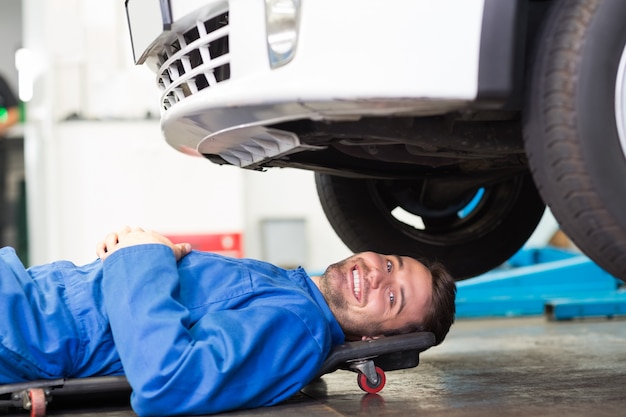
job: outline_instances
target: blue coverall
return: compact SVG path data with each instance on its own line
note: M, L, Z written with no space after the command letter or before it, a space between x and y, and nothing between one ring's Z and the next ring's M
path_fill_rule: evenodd
M344 335L320 292L303 269L287 270L256 260L227 258L214 254L193 251L177 263L171 250L164 245L148 244L117 250L105 260L79 267L65 261L25 269L11 248L0 249L0 383L67 377L75 378L102 375L125 375L133 389L131 404L138 415L190 414L213 413L275 404L293 395L314 377L333 345L344 343Z

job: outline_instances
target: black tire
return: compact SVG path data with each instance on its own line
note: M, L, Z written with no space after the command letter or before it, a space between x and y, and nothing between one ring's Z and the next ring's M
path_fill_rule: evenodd
M535 229L545 209L545 205L538 194L530 175L523 175L485 188L479 203L466 215L458 216L457 209L467 205L470 199L462 199L452 211L448 208L420 207L419 192L411 193L412 187L409 183L347 178L316 173L317 191L324 211L330 223L343 242L354 252L370 251L411 256L415 258L442 262L457 280L473 277L500 265L521 248ZM424 228L417 228L395 218L391 212L398 206L404 207L408 211L422 217ZM399 185L405 192L392 194L389 189L398 189Z
M540 192L564 231L581 250L604 269L616 277L626 280L626 157L624 152L626 115L626 81L622 78L617 88L618 70L626 71L626 0L555 0L538 40L538 49L534 57L525 112L524 132L526 149L534 178ZM621 114L616 116L619 96L621 103ZM618 122L623 131L618 132Z

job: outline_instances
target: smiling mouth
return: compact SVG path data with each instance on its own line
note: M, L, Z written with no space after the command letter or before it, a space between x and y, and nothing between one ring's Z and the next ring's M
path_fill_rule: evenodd
M356 267L352 269L353 287L353 291L356 298L359 302L361 299L361 280L359 272Z

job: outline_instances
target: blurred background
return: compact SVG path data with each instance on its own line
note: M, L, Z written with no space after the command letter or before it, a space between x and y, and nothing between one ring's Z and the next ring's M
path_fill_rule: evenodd
M178 240L190 240L196 248L267 260L286 267L301 265L313 272L322 271L328 264L351 254L327 222L318 200L312 172L283 169L255 172L215 165L206 160L181 154L169 147L160 133L157 88L152 74L146 67L134 66L123 0L0 0L0 72L20 99L21 121L12 127L5 138L7 159L4 169L6 182L3 245L14 246L25 263L31 265L65 258L79 264L94 260L94 245L108 232L127 224L156 230ZM548 212L527 246L544 246L559 227Z

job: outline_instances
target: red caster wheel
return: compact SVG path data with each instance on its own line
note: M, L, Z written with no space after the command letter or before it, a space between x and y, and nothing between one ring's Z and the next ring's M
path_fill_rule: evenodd
M368 393L373 394L380 392L383 388L386 382L386 377L383 370L379 367L375 368L378 379L377 384L372 384L368 379L365 374L361 373L358 376L357 381L360 388L364 391Z
M40 388L29 389L28 394L30 401L30 417L44 417L46 414L46 397L44 389Z

